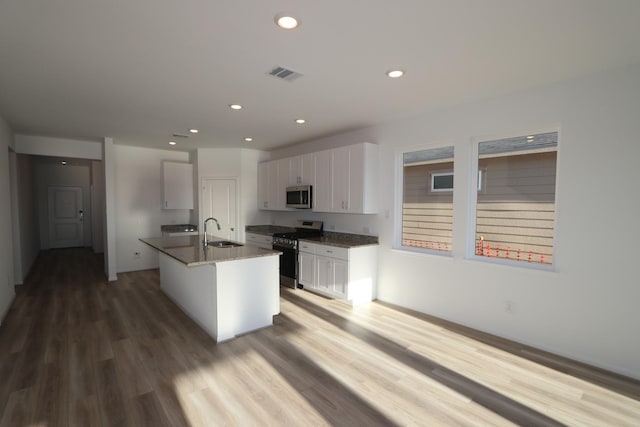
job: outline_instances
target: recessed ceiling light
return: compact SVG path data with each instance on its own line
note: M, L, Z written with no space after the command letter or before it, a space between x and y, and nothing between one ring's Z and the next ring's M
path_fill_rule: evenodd
M230 104L229 107L234 110L239 110L243 108L242 105L238 104Z
M246 142L253 142L253 138L251 137L245 137L244 140Z
M404 75L404 71L400 69L393 69L388 71L387 71L386 75L391 78L398 78L403 76Z
M527 136L527 140L533 140L535 137L531 135L529 136Z
M62 164L60 165L66 165L67 163L67 162L63 160L64 161L59 162Z
M193 134L196 134L200 131L197 129L189 129L189 132Z
M169 143L168 141L169 145L174 145L178 144L174 141L169 141Z
M274 17L275 22L280 28L288 30L297 28L299 24L299 20L293 17L288 14L279 14Z
M299 124L303 124L307 122L306 121L305 119L297 119L296 118L295 123Z

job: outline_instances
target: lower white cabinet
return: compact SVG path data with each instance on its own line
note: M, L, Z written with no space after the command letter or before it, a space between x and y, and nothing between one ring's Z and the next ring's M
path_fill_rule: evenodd
M307 289L334 298L346 300L353 304L359 304L368 302L376 298L377 270L377 245L373 245L345 248L300 241L299 246L299 282Z
M246 232L246 243L255 245L261 248L268 249L272 249L273 237L269 235L265 235L256 233L252 233Z

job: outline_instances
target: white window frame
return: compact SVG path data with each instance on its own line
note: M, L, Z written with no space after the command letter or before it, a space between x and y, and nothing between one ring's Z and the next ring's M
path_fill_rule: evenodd
M532 135L553 132L557 132L558 144L556 148L557 155L556 172L556 185L555 202L557 207L559 203L558 182L560 166L560 149L561 131L559 126L509 132L500 134L471 138L471 146L469 152L470 167L469 184L470 190L477 187L478 191L469 191L467 195L467 203L468 207L467 224L466 249L465 259L493 264L509 266L533 270L547 271L551 272L556 271L557 253L555 252L557 241L557 223L558 208L555 209L554 218L554 231L553 235L554 253L552 264L546 264L532 263L476 255L477 198L478 200L478 193L486 191L486 185L482 188L482 183L486 183L486 172L479 168L479 143L486 141L505 139L521 135Z
M430 186L430 192L453 192L453 186L450 188L446 188L438 189L434 188L435 180L436 177L445 176L450 176L454 179L454 173L453 171L449 171L447 172L443 172L431 173Z
M394 235L392 250L400 253L418 256L429 255L434 255L446 259L453 259L453 247L451 251L441 251L430 249L405 246L402 244L403 216L404 186L404 154L412 152L421 151L446 147L453 147L454 151L453 163L455 168L455 154L456 148L454 144L448 143L434 145L424 145L410 146L396 150L395 184L393 213ZM387 210L384 214L387 219L390 216ZM453 245L453 239L451 244Z

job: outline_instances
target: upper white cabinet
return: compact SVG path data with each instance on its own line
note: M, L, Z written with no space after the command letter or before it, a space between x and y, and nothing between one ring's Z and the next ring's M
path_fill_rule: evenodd
M258 167L258 208L265 210L286 210L286 187L298 185L313 185L313 211L320 212L353 213L366 214L377 213L377 200L376 196L377 186L378 146L370 143L359 144L260 163Z
M163 198L162 209L194 209L194 187L193 164L187 163L164 161L162 165L163 193Z
M289 176L288 183L290 186L301 185L314 185L314 160L313 153L310 153L289 158Z
M270 161L266 162L258 163L258 208L265 210L277 210L284 209L284 189L280 192L279 183L279 166L278 161Z
M353 145L315 153L315 181L314 194L315 198L314 211L325 212L358 213L362 214L377 213L377 199L376 195L377 179L378 145L367 143Z
M313 154L307 154L298 156L270 161L263 162L258 164L258 208L264 210L286 210L286 189L288 186L303 185L312 185L314 177L314 162Z
M330 212L333 210L332 171L332 150L328 150L314 153L315 173L315 184L313 188L313 207L314 211L323 212Z

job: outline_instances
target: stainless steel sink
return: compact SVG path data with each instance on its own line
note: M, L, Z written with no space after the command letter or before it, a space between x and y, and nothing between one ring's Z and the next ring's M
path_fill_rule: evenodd
M230 241L219 240L216 240L212 241L207 241L206 246L216 247L221 248L226 248L239 247L244 245L242 244Z

